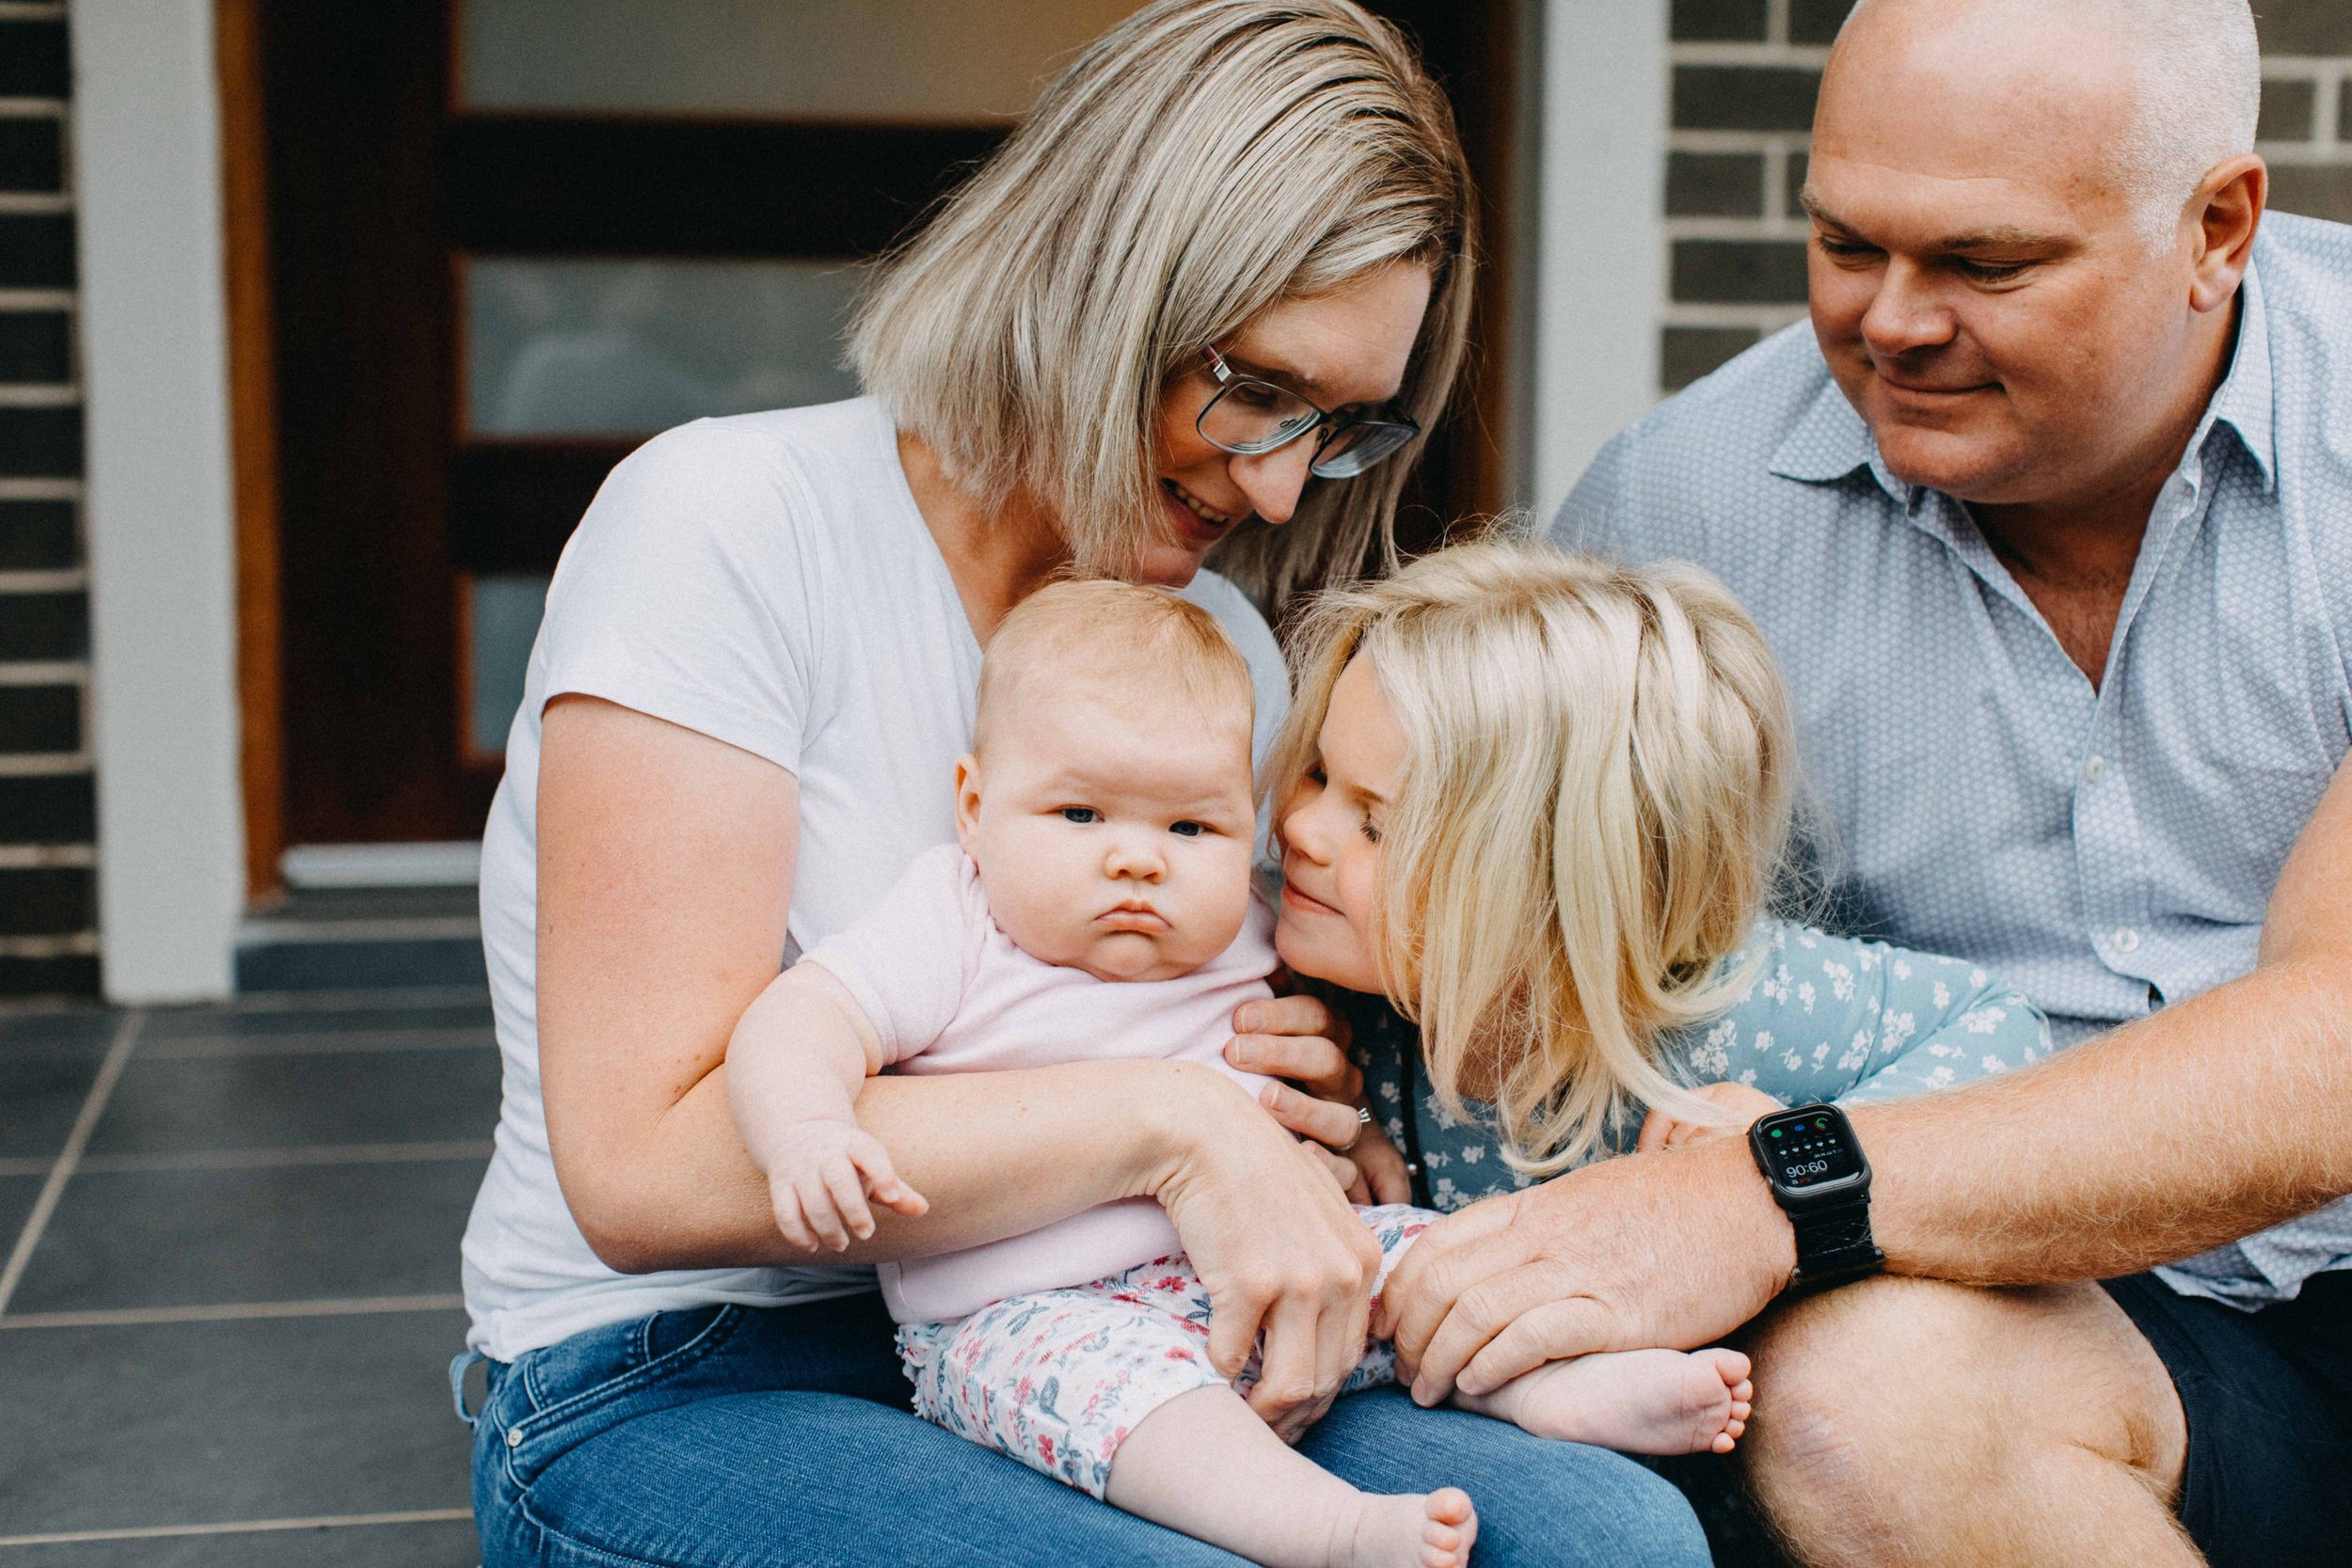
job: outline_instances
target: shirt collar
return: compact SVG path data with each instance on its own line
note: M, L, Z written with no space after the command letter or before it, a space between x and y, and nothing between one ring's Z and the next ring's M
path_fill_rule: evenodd
M2190 449L2194 456L2215 426L2229 425L2261 474L2265 492L2275 490L2277 471L2273 362L2258 264L2249 264L2239 290L2239 319L2232 367L2208 405L2206 420Z
M2277 483L2272 362L2258 266L2249 264L2239 293L2240 315L2232 367L2211 402L2187 455L2194 460L2215 425L2231 426L2262 476L2265 492ZM1882 489L1908 513L1918 508L1921 490L1893 476L1880 456L1873 436L1833 378L1825 375L1817 395L1772 455L1768 468L1778 476L1807 483L1833 483L1867 467Z

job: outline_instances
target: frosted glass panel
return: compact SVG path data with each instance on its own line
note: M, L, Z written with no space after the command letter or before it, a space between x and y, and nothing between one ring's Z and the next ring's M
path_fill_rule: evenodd
M839 261L701 261L471 258L465 267L467 411L469 435L498 436L647 435L705 416L820 403L856 395L855 378L840 366L842 330L865 269Z
M468 733L472 752L496 755L504 752L508 731L522 700L530 654L542 619L549 579L544 576L473 576L469 588L471 684Z
M1137 8L1139 0L463 0L460 97L466 108L710 114L953 123L1014 117L1027 109L1043 79L1095 36Z

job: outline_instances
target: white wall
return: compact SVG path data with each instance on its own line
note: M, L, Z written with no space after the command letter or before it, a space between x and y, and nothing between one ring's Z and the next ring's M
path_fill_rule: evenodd
M234 931L243 898L235 657L234 577L216 92L210 0L72 0L69 11L75 80L72 124L81 273L81 344L87 404L86 529L91 569L93 748L97 771L101 954L105 991L118 1002L190 1000L229 994Z
M1537 194L1533 453L1534 506L1547 523L1601 445L1655 403L1666 249L1661 214L1668 113L1668 0L1545 0Z

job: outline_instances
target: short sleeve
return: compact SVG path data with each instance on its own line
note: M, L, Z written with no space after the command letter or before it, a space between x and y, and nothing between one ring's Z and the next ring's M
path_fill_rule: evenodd
M705 421L668 432L629 455L607 479L564 552L549 590L541 650L547 664L542 701L569 692L597 697L703 733L798 772L803 736L811 726L821 587L815 566L816 508L784 453L759 436Z
M1564 548L1611 559L1625 558L1633 447L1639 426L1621 431L1603 447L1564 502L1551 526L1551 541Z
M959 845L937 845L918 854L884 898L843 930L817 943L800 961L818 963L849 990L879 1035L884 1063L898 1062L919 1053L937 1040L960 1009L985 938L987 916L969 861Z

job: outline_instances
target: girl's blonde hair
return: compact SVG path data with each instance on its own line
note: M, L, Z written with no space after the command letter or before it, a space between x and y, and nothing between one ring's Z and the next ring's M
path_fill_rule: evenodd
M1052 513L1082 570L1117 575L1131 570L1147 530L1161 527L1152 467L1157 413L1173 378L1271 304L1323 293L1400 260L1430 265L1435 287L1397 403L1427 429L1438 420L1463 358L1473 280L1474 197L1448 104L1396 31L1346 0L1156 0L1102 36L1048 87L1024 124L884 269L851 326L850 355L866 388L936 452L952 480L974 496L1028 492ZM1250 523L1224 544L1216 563L1268 606L1279 605L1295 586L1356 575L1375 549L1392 566L1391 515L1418 452L1411 447L1356 479L1314 482L1284 530Z
M1384 810L1373 938L1383 988L1420 1029L1432 1080L1448 1109L1461 1113L1466 1071L1490 1082L1505 1154L1517 1169L1548 1176L1579 1162L1634 1103L1669 1107L1696 1120L1723 1119L1658 1065L1660 1037L1723 1010L1749 979L1723 962L1747 941L1788 840L1792 773L1789 710L1762 636L1717 579L1684 562L1631 569L1532 544L1495 541L1442 548L1383 582L1327 593L1311 604L1295 635L1300 687L1269 769L1279 803L1319 761L1318 738L1335 683L1352 658L1365 658L1408 744L1396 796Z

